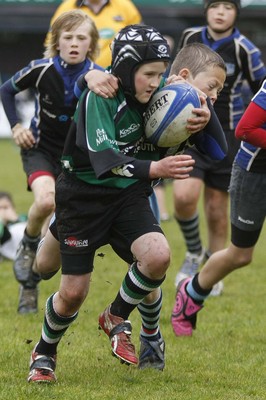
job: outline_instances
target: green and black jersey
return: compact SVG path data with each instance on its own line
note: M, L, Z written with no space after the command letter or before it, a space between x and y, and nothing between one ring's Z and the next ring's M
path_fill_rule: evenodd
M128 187L138 180L149 180L149 172L151 160L158 160L160 156L158 149L146 140L144 135L143 118L144 109L136 104L129 105L120 87L115 98L105 99L89 91L85 91L80 100L66 141L62 159L63 167L78 178L90 184L120 188Z

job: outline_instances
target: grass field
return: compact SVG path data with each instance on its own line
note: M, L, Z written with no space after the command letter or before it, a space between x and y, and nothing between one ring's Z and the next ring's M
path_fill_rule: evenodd
M107 337L97 329L98 314L112 301L120 285L121 280L126 271L126 266L107 246L99 250L106 256L96 258L95 269L89 295L80 311L79 317L66 334L59 346L57 371L58 382L54 386L27 384L28 365L30 353L35 343L39 339L45 301L48 296L58 288L59 275L50 280L40 283L39 314L20 316L16 311L18 299L18 285L13 276L12 263L7 261L1 263L0 296L0 325L1 339L0 362L0 400L33 400L37 399L84 400L96 399L107 400L137 399L146 400L266 400L266 355L265 312L264 306L266 273L265 264L265 228L262 233L252 265L236 272L226 278L224 294L220 297L208 299L198 318L198 327L191 338L175 338L170 323L170 316L174 298L174 277L184 255L184 248L177 225L172 221L162 224L172 249L172 263L163 286L164 300L161 322L161 329L166 342L166 369L162 372L151 370L140 371L136 368L124 366L111 356ZM26 192L25 186L26 182L22 168L18 149L8 140L0 140L0 188L10 191L13 195L19 212L26 212L32 200L32 195ZM138 349L139 343L138 337L140 324L138 312L134 311L131 317L133 328L133 341ZM168 208L172 212L171 185L167 185ZM202 236L205 237L204 219L202 218Z

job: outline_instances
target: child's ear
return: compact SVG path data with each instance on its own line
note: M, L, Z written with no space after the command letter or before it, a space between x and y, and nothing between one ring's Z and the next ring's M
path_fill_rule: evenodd
M184 68L180 70L178 74L179 75L184 79L187 80L190 74L190 73L189 69L185 68Z

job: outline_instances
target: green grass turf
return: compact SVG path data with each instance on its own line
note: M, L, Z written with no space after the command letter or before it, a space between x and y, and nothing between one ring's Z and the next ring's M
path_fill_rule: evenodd
M40 385L28 384L26 380L30 353L34 345L40 337L45 301L50 294L57 290L60 277L58 273L51 281L40 282L39 313L32 315L18 315L16 310L18 301L18 285L14 278L10 261L1 262L0 299L0 400L90 399L113 400L131 399L154 400L266 400L265 327L265 311L264 307L266 274L265 265L265 228L255 251L254 261L250 266L235 272L226 278L224 293L221 297L208 299L198 318L198 326L192 337L177 338L173 335L170 318L175 293L174 284L174 277L184 257L184 247L178 227L173 219L162 224L172 249L172 262L163 286L164 298L161 320L161 329L166 342L166 369L162 372L151 370L140 371L136 368L123 365L110 354L110 345L107 337L98 330L98 315L114 298L127 267L112 251L108 246L100 249L96 261L89 294L80 311L79 317L66 333L59 346L57 372L58 382L54 385ZM0 188L11 192L15 200L19 212L26 212L32 200L32 195L26 191L26 181L17 147L9 140L0 140ZM139 346L140 318L137 310L130 315L133 326L132 339L138 350ZM171 184L167 184L167 202L170 213L173 213ZM203 239L206 243L206 232L203 214L201 210L201 227Z

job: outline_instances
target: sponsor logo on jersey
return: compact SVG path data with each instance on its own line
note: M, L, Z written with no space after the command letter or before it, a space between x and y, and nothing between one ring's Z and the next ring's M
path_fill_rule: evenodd
M234 75L235 71L235 64L233 63L226 63L227 76L229 76Z
M139 147L138 150L146 151L151 152L157 151L156 150L156 149L154 145L146 141L139 143Z
M109 28L103 28L105 29L100 29L99 32L100 39L112 39L115 35L115 33L113 29Z
M145 137L142 136L136 143L135 145L134 154L136 154L140 151L145 151L152 152L157 151L154 145L147 141Z
M128 128L122 129L120 131L120 137L122 138L129 135L134 132L138 130L140 128L140 124L138 124L132 123Z
M64 240L64 243L66 246L78 248L83 247L88 247L88 239L78 239L75 237L69 237Z
M130 169L134 169L134 166L130 164L127 164L125 165L113 168L112 171L115 174L120 176L124 176L129 178L133 176L133 175L130 171Z
M117 145L117 141L115 140L110 140L107 135L104 129L97 129L96 132L96 145L99 146L105 141L107 141L112 145Z

